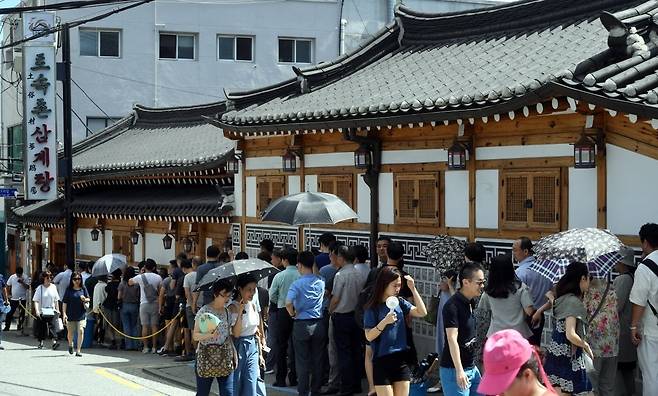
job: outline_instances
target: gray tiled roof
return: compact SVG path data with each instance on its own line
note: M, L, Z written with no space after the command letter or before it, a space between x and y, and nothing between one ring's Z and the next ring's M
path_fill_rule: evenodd
M75 145L73 151L73 171L76 176L119 174L123 176L147 173L189 171L219 167L234 148L234 143L224 137L218 129L207 121L204 117L213 117L225 111L225 103L220 103L180 108L152 109L140 106L136 106L132 114L105 130Z
M243 132L289 130L301 126L323 127L337 120L379 120L403 115L431 113L434 120L454 119L459 111L467 117L482 116L498 113L506 105L520 104L504 111L516 109L540 99L537 92L564 80L573 80L577 66L587 59L608 50L608 31L599 18L607 10L618 11L636 8L640 1L606 0L591 1L557 0L528 0L478 11L438 15L418 13L402 7L396 10L396 22L386 27L373 39L354 52L333 62L304 70L295 69L297 78L260 90L228 94L230 111L223 114L219 125L227 129Z
M622 99L655 107L658 103L658 18L658 1L653 0L615 13L608 13L601 16L601 21L608 31L608 39L609 47L586 60L579 65L572 78L564 80L569 84L584 87L587 91L603 94L611 98Z

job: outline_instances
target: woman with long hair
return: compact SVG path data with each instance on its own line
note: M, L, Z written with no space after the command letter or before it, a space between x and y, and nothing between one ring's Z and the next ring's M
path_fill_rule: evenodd
M386 266L381 269L376 279L370 300L365 304L364 323L365 338L370 342L373 353L373 377L376 393L381 396L405 396L409 394L410 380L410 369L407 363L407 352L409 348L405 320L406 315L419 318L427 314L426 306L415 287L415 282L411 276L406 275L405 279L413 297L414 305L398 296L402 285L402 276L398 268ZM392 309L388 307L386 301L392 297L397 300L397 305Z
M216 379L218 383L220 396L233 396L233 376L238 360L234 345L231 339L230 315L226 305L232 297L234 286L233 281L226 279L222 279L215 282L212 287L213 300L199 309L196 315L193 336L193 340L198 342L196 358L196 372L197 396L209 396L212 383Z
M139 333L138 323L139 317L140 285L135 284L129 285L128 280L136 276L136 272L133 266L127 266L124 271L121 282L118 287L118 298L121 306L120 313L123 331L127 335L131 337L138 337ZM138 350L139 348L136 340L126 337L125 340L125 350Z
M586 353L591 360L593 356L590 345L584 340L587 316L587 311L583 302L583 297L589 288L590 278L587 265L583 263L573 262L567 267L565 275L559 280L556 286L556 297L553 306L554 325L551 340L546 349L545 368L550 382L564 394L581 395L588 395L592 390L592 386L586 374Z
M58 302L60 298L55 285L51 283L52 275L51 271L44 271L39 275L40 284L36 289L33 295L34 310L37 318L36 322L37 338L39 342L38 346L39 350L43 348L43 342L49 333L52 333L53 339L52 349L56 349L60 346L57 341L57 337L54 333L52 327L52 321L56 319L59 315L59 306Z
M234 385L234 393L239 396L256 396L258 387L259 366L265 362L260 352L264 343L263 334L263 326L260 316L261 308L257 298L253 298L257 291L257 280L252 274L242 274L238 278L233 300L228 307L231 315L232 333L238 356L238 365L233 375Z
M71 356L74 352L74 334L77 334L76 357L82 357L81 350L84 334L84 330L86 326L86 309L90 301L88 293L82 283L82 274L77 271L72 273L69 284L62 299L63 320L66 324L68 345L68 351Z
M525 315L532 316L534 309L533 302L528 287L519 280L516 276L511 256L511 254L494 256L490 265L489 276L484 292L477 307L491 312L491 320L486 337L490 337L493 333L507 329L514 329L527 338L533 335L526 322Z

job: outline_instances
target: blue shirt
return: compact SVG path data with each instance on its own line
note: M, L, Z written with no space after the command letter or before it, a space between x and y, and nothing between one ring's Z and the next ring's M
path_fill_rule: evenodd
M333 289L334 280L335 276L339 269L332 265L326 265L319 270L319 275L324 279L326 288L329 292L330 296ZM329 301L330 303L330 298L326 298L323 304L323 309L328 309Z
M62 302L67 304L66 313L67 317L69 321L79 321L85 318L85 312L84 305L80 297L83 296L89 297L85 289L76 290L72 288L67 288L63 297Z
M319 253L315 258L315 262L317 266L318 270L330 264L330 262L329 253Z
M520 262L516 270L516 274L519 279L528 286L533 302L534 308L538 309L546 303L547 299L545 295L553 286L553 285L548 279L529 268L536 260L535 260L534 256L530 256Z
M400 305L394 310L397 315L397 319L395 323L386 326L377 338L374 339L370 344L373 350L373 357L379 357L407 350L408 348L405 318L412 308L412 304L403 298L399 298ZM364 329L370 329L375 328L388 313L389 309L383 302L376 307L367 309L364 314Z
M4 296L3 291L6 286L6 282L3 275L1 273L0 275L0 304L3 304L4 302Z
M287 294L286 301L291 303L295 309L296 313L295 320L306 319L318 319L322 317L322 312L323 298L325 290L325 281L320 277L313 274L308 274L302 276L291 284Z

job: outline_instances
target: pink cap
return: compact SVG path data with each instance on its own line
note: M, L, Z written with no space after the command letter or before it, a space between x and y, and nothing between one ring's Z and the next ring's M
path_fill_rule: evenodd
M533 348L527 340L516 330L501 330L491 335L485 343L483 354L484 375L477 390L479 393L487 395L498 395L506 391L510 386L514 380L519 370L530 358L533 352Z

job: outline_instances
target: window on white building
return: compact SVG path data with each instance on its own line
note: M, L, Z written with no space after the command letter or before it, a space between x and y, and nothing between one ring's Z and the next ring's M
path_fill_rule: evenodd
M103 117L87 117L86 123L87 129L87 136L91 134L95 133L104 129L120 120L122 118L111 117L113 118Z
M245 36L238 36L220 35L218 38L218 59L223 60L253 61L253 37Z
M114 30L86 29L79 29L80 45L80 56L120 57L120 31Z
M284 63L312 63L313 55L313 40L309 39L287 38L279 38L279 62Z
M24 165L23 164L24 141L22 125L16 125L8 128L8 167L10 172L15 173L22 173Z
M159 38L159 58L164 59L184 59L195 60L195 34L165 33L160 33Z

